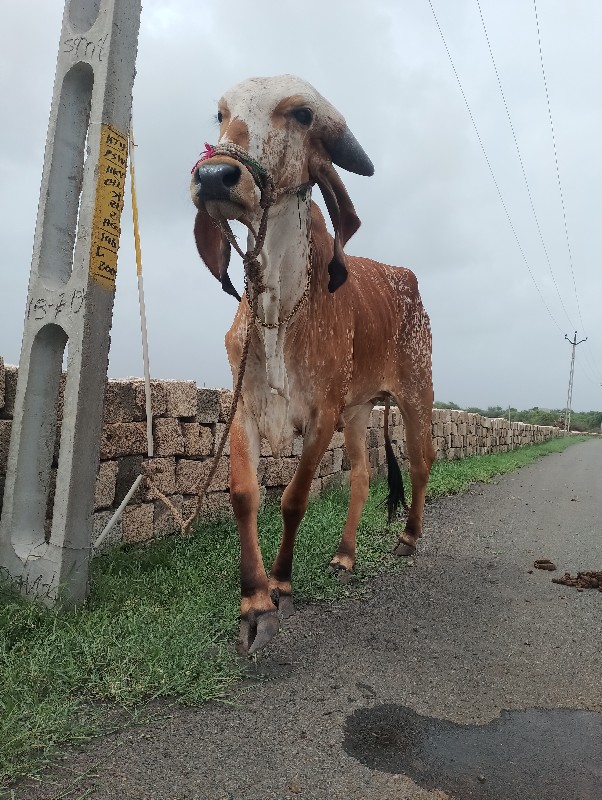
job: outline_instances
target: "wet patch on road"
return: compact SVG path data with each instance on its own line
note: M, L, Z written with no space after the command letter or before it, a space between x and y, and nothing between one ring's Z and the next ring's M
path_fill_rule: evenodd
M345 722L343 749L367 767L384 772L406 775L425 789L445 791L462 800L554 800L599 800L602 796L602 714L588 711L556 710L503 711L500 717L485 725L465 725L423 716L408 708L398 705L384 704L375 707L355 710Z

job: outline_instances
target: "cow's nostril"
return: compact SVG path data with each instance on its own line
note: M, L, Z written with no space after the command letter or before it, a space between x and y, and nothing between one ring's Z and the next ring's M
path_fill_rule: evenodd
M223 178L223 182L226 187L231 188L237 184L240 178L241 172L239 166L227 165L228 171L224 173Z
M229 164L201 164L198 168L195 178L197 185L197 194L202 200L216 199L214 200L229 199L231 190L239 182L241 175L241 169L237 165Z

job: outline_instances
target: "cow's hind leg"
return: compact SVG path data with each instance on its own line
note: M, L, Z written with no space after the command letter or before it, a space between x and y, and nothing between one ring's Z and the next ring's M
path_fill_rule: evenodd
M347 423L344 430L345 443L351 466L350 487L350 502L346 522L340 542L331 562L331 567L338 570L352 571L354 567L355 560L357 529L362 512L368 497L370 472L366 442L366 432L372 407L371 403L361 408Z
M280 616L286 617L294 613L291 579L295 538L300 524L307 507L312 480L334 432L334 419L323 419L316 423L305 434L302 453L295 475L283 493L281 503L283 522L283 534L279 551L272 567L269 583L273 601L278 605Z
M400 556L414 555L418 538L422 537L423 515L427 484L435 453L432 441L432 392L424 392L425 396L416 401L400 396L397 401L405 423L406 443L412 492L412 500L405 527L394 553Z

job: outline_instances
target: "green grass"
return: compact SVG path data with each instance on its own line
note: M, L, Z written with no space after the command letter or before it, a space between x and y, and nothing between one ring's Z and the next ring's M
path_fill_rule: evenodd
M0 787L10 779L38 768L56 755L57 745L82 741L112 727L140 719L150 700L165 696L190 705L224 696L228 688L243 675L244 664L234 656L232 644L238 626L238 541L231 521L216 521L202 525L190 539L168 538L147 547L122 547L92 561L90 598L84 607L74 612L57 611L20 599L6 589L0 595ZM310 504L297 540L294 580L296 602L327 600L356 593L365 577L401 563L389 555L397 531L384 529L385 513L382 505L386 489L382 480L374 482L359 530L357 575L351 584L342 584L324 571L335 549L347 510L347 491L337 489ZM494 475L513 470L550 452L559 452L582 438L573 437L505 454L476 457L454 462L436 462L429 486L429 498L464 490L472 482L490 480ZM280 518L277 506L269 503L261 513L260 526L264 559L268 565L275 555L280 535Z
M433 499L442 495L458 493L465 490L471 483L480 481L487 482L497 475L508 473L533 462L545 455L553 453L560 453L573 444L590 440L590 436L570 436L557 439L553 439L541 444L530 446L504 453L471 457L451 462L436 461L431 472L428 489L428 498Z

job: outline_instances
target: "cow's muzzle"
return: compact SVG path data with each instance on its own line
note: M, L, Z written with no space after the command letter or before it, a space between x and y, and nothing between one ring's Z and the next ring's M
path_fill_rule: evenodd
M259 205L259 190L254 179L248 169L229 156L220 154L209 159L201 159L192 171L191 186L192 199L197 208L206 210L217 221L225 219L242 219L245 215L252 214Z
M241 168L237 165L226 163L199 164L194 175L194 179L196 186L196 196L203 202L212 201L232 201L232 190L239 183L241 176Z

